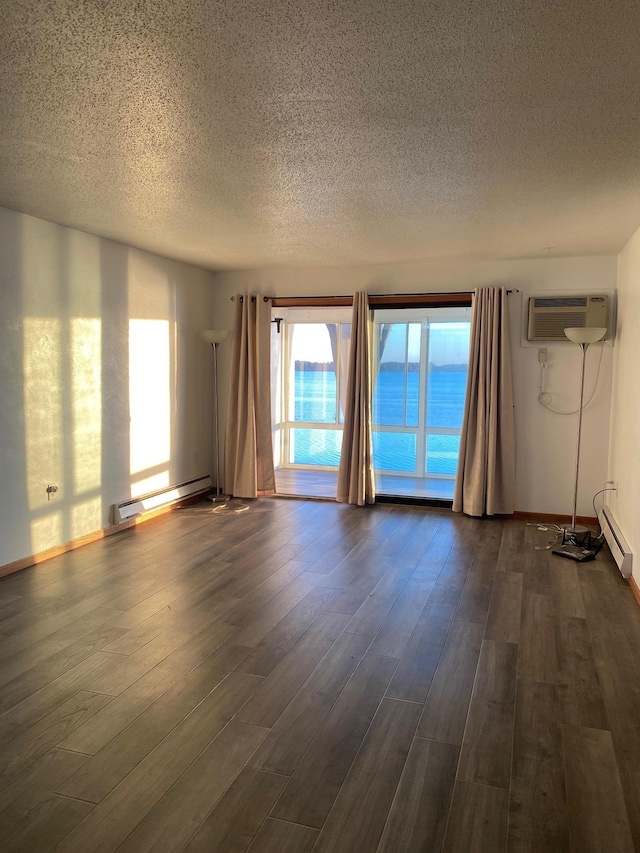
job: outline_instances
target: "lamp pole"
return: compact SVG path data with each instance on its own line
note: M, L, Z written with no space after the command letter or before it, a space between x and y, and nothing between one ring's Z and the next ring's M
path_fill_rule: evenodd
M213 396L214 410L215 454L216 496L210 499L215 503L220 503L225 502L224 497L221 497L220 478L220 471L219 412L218 381L218 345L227 338L228 332L224 330L206 330L201 332L201 335L204 340L211 344L213 351L214 383L214 392Z
M579 345L581 349L581 374L579 404L576 452L575 475L574 492L571 531L576 532L577 500L578 498L578 486L581 438L581 432L583 412L585 366L586 350L589 344L581 342Z
M583 416L586 351L589 345L600 340L605 336L607 329L602 327L570 327L563 330L568 339L580 346L581 350L581 371L577 437L574 491L571 527L564 529L564 536L571 535L576 539L585 539L589 542L590 532L588 527L577 524L577 506L582 422ZM584 544L579 541L573 544Z
M218 386L218 359L217 355L219 343L212 343L214 362L214 418L215 448L216 452L215 456L216 468L216 496L215 501L219 503L220 497L220 478L219 449L220 445L219 440L219 409Z

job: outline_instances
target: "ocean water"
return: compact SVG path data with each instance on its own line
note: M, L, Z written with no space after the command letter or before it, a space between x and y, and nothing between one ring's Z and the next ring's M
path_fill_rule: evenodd
M382 428L373 432L374 460L375 469L382 471L415 472L417 450L415 434L384 431L385 426L417 426L419 411L419 378L417 373L407 373L405 402L405 374L387 371L379 373L374 391L373 408L374 424ZM427 402L427 427L461 428L467 377L466 370L456 371L432 371L429 376ZM295 371L295 420L334 424L336 412L336 392L335 375L328 371ZM297 464L330 465L339 465L342 435L339 430L295 428L291 432L292 461ZM455 474L459 449L459 435L426 435L426 474Z

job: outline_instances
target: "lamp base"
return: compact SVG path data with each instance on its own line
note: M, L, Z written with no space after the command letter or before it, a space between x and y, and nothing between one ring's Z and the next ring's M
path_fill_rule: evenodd
M574 545L588 548L591 543L592 532L588 526L576 524L575 526L567 525L562 528L562 544L568 543Z
M221 495L211 494L213 495L208 495L206 499L211 502L217 505L222 504L226 504L229 498L225 495L219 494Z

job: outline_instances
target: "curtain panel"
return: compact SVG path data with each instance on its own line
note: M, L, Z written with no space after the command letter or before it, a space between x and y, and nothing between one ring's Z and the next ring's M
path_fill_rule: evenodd
M347 389L341 456L338 477L336 501L362 506L375 503L375 486L373 464L372 431L372 337L368 298L366 292L356 292L353 307Z
M476 290L473 297L468 384L466 394L453 506L453 511L475 516L513 513L515 506L515 439L512 378L507 295L506 288L487 287Z
M236 313L233 336L225 449L225 491L232 496L250 498L275 493L275 486L271 426L270 349L271 325L271 301L261 296L237 296L236 301Z

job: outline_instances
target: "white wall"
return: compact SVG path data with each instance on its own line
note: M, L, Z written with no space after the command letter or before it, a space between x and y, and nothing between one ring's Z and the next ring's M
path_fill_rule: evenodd
M477 286L497 284L519 289L521 293L510 296L516 416L517 464L516 510L545 513L571 513L575 457L576 416L563 417L546 411L537 401L539 377L537 347L520 347L520 303L527 293L581 291L614 291L616 284L617 260L615 255L534 260L469 262L457 261L372 267L235 271L217 273L214 303L216 325L232 330L234 306L229 297L237 293L257 293L275 296L311 295L348 295L361 288L372 294L471 290ZM610 409L610 392L613 348L608 344L604 349L597 393L585 413L578 514L592 516L591 498L606 480ZM553 394L554 407L567 411L577 407L580 361L578 348L569 343L546 344L548 351L547 389ZM220 349L221 381L221 402L226 400L230 343ZM592 347L588 354L587 391L592 387L598 347Z
M211 472L211 357L208 345L199 338L199 329L210 326L213 274L8 210L0 208L0 566L109 526L111 505L130 496ZM46 486L53 482L61 488L53 501L47 501Z
M640 386L638 365L640 360L640 230L638 230L619 256L618 287L618 321L614 365L614 384L612 398L610 479L614 480L618 491L607 494L607 502L612 508L614 516L634 555L633 576L640 584Z

